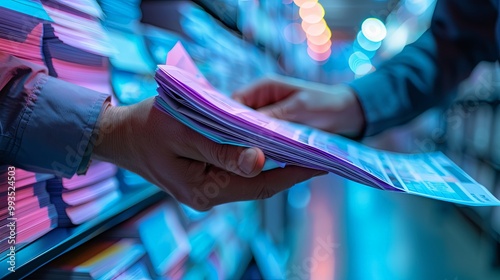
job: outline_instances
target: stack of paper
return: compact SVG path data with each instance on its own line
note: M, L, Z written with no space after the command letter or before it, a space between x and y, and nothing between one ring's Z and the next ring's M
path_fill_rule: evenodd
M104 15L94 0L80 0L76 1L58 0L42 0L45 9L53 20L53 23L44 25L44 54L50 74L64 80L97 91L112 94L109 72L109 62L108 58L114 51L107 34L101 25L99 19Z
M0 168L0 199L5 202L0 210L0 252L7 250L12 246L15 246L16 250L24 246L45 234L57 226L57 213L54 206L50 201L49 196L46 190L46 181L54 176L47 174L36 174L16 168L4 166Z
M47 191L49 192L51 201L55 206L57 210L59 218L59 226L67 226L78 225L95 217L117 202L121 196L118 180L114 176L117 170L116 166L105 162L95 162L90 167L85 176L75 176L69 179L59 178L49 180L47 184Z
M103 240L95 242L91 242L72 251L68 254L52 263L50 266L37 273L35 277L46 279L151 279L144 262L145 249L136 239L127 239L117 240Z
M456 203L478 206L500 205L500 201L441 153L413 154L398 154L371 148L337 135L330 134L305 126L271 118L236 102L218 92L200 74L179 43L168 55L167 65L160 65L155 76L159 85L159 95L156 99L156 106L215 142L241 146L261 148L267 157L277 162L333 172L352 180L380 189L408 193Z
M39 65L44 65L41 46L42 46L43 22L51 20L40 3L36 1L18 0L4 0L0 2L0 32L0 52L11 54L17 57L28 60Z

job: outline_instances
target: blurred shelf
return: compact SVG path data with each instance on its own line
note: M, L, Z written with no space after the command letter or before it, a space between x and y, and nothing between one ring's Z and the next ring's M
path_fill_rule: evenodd
M2 256L0 267L0 279L21 279L26 277L39 268L68 251L73 249L114 226L124 221L162 198L166 197L166 194L156 187L151 185L149 186L125 193L117 204L95 218L85 223L78 226L67 228L56 228L40 238L20 249L16 253L16 269L13 273L8 270L9 265L6 260L7 256Z

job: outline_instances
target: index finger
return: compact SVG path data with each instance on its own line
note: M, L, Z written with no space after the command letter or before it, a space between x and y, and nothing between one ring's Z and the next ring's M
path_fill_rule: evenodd
M279 192L287 189L298 183L319 175L326 174L326 172L317 170L294 166L288 166L282 169L275 169L263 172L252 178L242 177L219 168L212 168L208 173L203 183L196 187L192 199L192 205L199 209L208 209L214 206L228 202L249 200L262 199L268 198Z

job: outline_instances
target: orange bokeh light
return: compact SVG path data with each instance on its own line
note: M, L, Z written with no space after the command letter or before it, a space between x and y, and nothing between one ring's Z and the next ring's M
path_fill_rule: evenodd
M301 25L303 30L308 34L312 36L318 36L322 33L324 32L324 31L327 27L327 25L324 19L320 19L322 20L316 23L310 23L306 21L302 21Z
M316 23L320 22L323 18L325 14L324 8L323 7L320 3L313 1L309 1L304 3L300 6L299 13L299 14L303 21L305 21L309 23Z
M308 55L314 60L319 62L327 60L330 57L331 53L331 49L327 49L329 50L323 53L317 53L312 50L308 47L307 50Z
M324 53L331 49L332 44L331 40L328 40L325 44L319 45L313 44L312 42L308 41L307 42L308 48L315 52L316 53Z
M294 3L299 7L301 7L304 3L309 2L316 2L319 0L293 0Z
M312 43L316 45L321 45L326 44L331 38L331 34L332 36L331 30L328 28L326 28L322 33L316 36L312 36L312 35L306 33L307 39Z

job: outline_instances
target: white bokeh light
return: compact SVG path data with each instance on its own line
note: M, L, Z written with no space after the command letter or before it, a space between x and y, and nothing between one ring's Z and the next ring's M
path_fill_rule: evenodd
M368 51L375 51L379 49L381 45L381 42L374 42L366 38L360 30L357 35L357 41L360 46L364 49Z
M385 26L383 22L375 18L367 18L362 24L361 30L364 36L369 40L373 42L379 42L383 40L386 36L387 35L387 31Z

